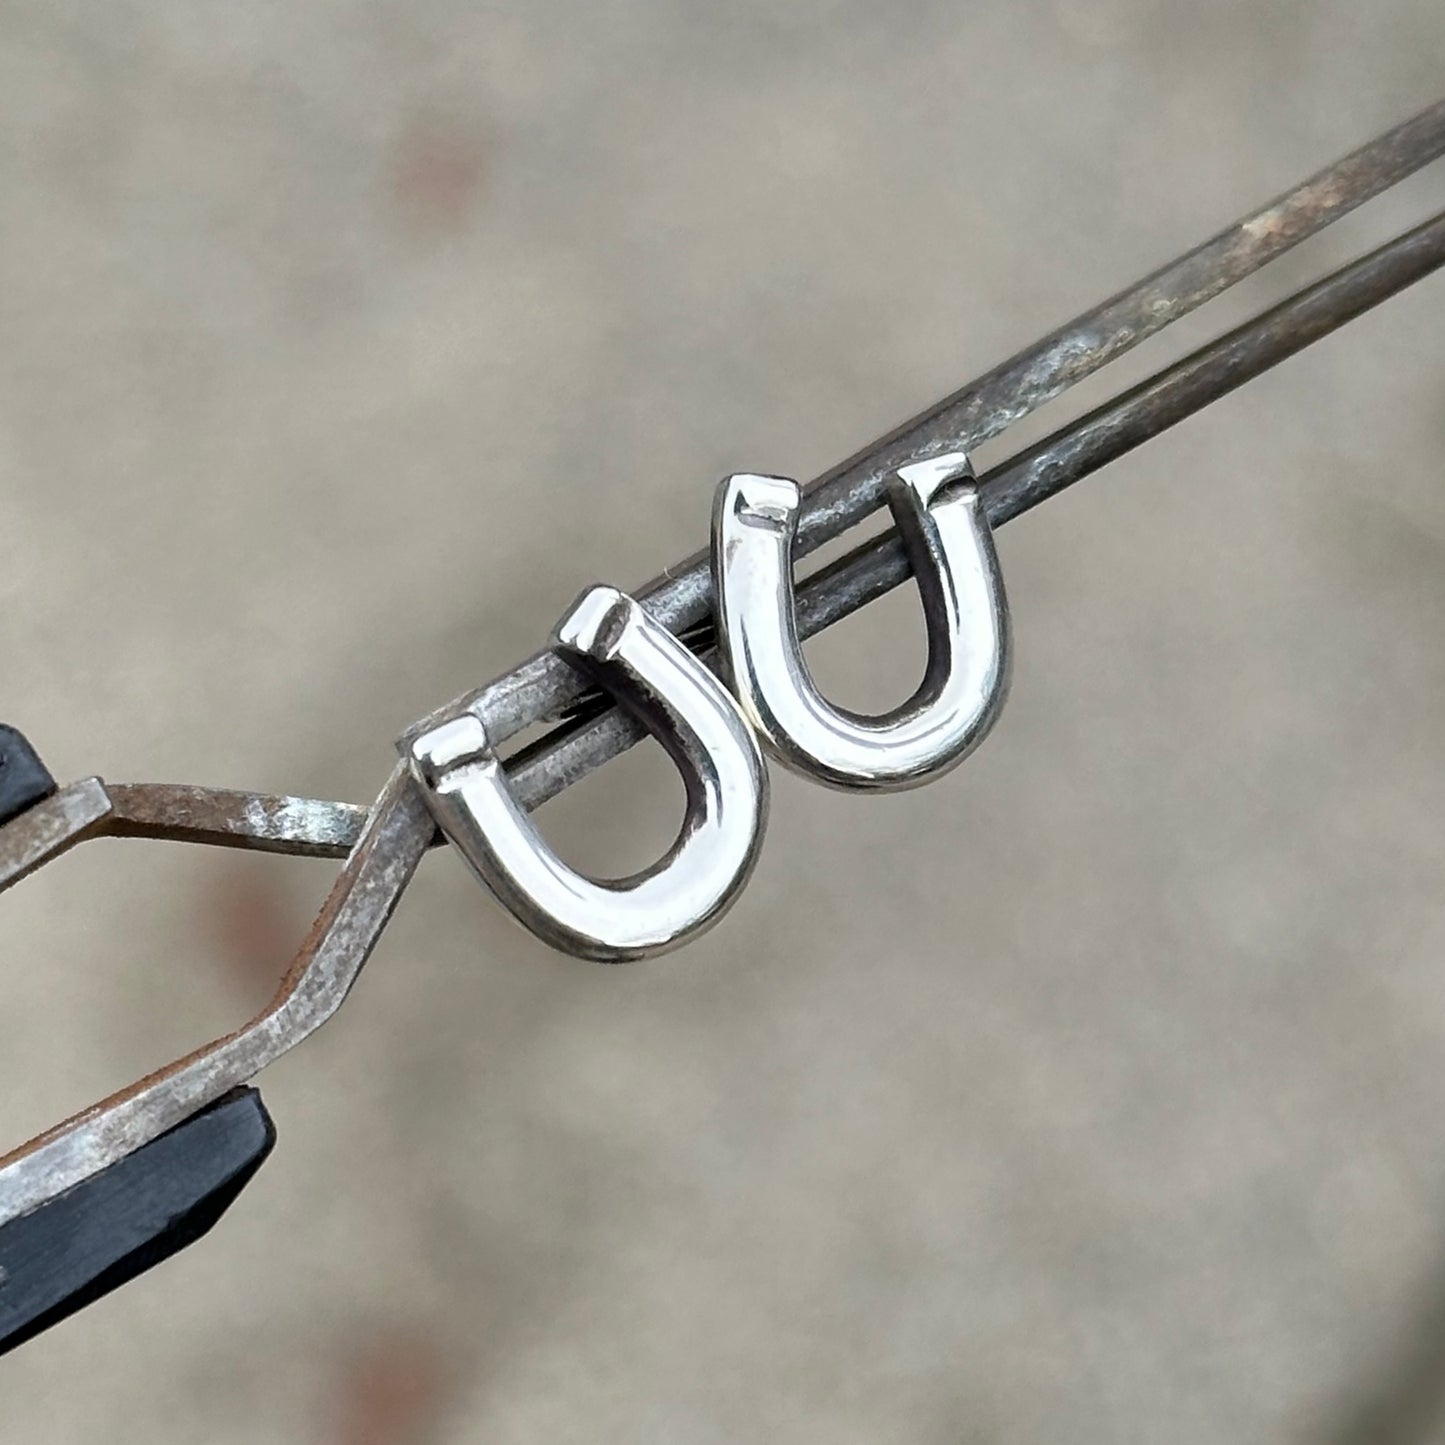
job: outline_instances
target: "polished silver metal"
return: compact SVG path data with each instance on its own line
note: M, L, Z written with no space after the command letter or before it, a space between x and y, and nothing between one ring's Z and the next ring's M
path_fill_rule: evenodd
M559 655L588 673L652 731L679 767L686 789L687 811L677 840L657 865L619 880L592 880L566 865L546 843L519 801L479 716L467 710L432 726L409 743L410 764L439 825L486 885L521 923L555 948L596 961L616 962L650 956L689 941L715 922L738 896L755 863L766 819L769 785L759 745L737 704L716 677L634 599L610 586L586 590L559 623L551 640Z
M897 790L930 781L958 764L981 742L1000 714L1009 681L1010 633L1006 600L995 548L967 455L958 452L904 466L890 476L886 496L921 590L930 651L924 680L909 702L882 717L865 717L825 703L812 680L799 641L792 573L792 551L802 498L796 481L748 473L730 476L719 485L713 513L712 563L720 645L726 673L748 720L785 765L829 785L850 790Z

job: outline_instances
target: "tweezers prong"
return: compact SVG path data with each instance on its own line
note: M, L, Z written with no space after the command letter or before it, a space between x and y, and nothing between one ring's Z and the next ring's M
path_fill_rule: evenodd
M0 1159L0 1225L22 1215L150 1141L248 1079L314 1031L336 1011L357 978L435 832L431 816L403 766L397 767L368 815L366 825L316 921L267 1008L247 1025L98 1103Z

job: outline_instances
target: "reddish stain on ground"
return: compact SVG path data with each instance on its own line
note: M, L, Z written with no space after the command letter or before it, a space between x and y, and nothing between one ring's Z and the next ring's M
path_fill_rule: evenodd
M478 135L433 119L415 119L404 128L397 141L392 161L391 196L397 213L407 225L417 230L435 233L454 233L464 228L482 189L486 171L486 149Z
M435 1336L399 1329L385 1332L357 1343L342 1358L337 1374L330 1427L324 1438L336 1445L421 1445L434 1436L439 1421L446 1376L444 1357Z
M259 1008L273 997L305 933L305 924L299 922L289 894L275 877L255 860L232 860L201 899L202 913L214 947L248 1003Z

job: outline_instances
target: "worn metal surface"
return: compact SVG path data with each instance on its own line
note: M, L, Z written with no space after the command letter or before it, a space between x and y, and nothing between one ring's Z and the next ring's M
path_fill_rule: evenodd
M294 856L344 859L359 840L369 811L364 805L180 784L112 784L95 777L71 785L52 795L0 830L0 892L84 839L107 837L176 841ZM433 836L432 845L441 843L440 834Z
M990 471L980 484L991 523L999 527L1160 433L1445 265L1445 218L1445 213L1425 222L1198 350ZM896 536L885 536L854 550L810 579L800 596L800 624L805 635L812 636L903 582L909 573L906 555Z
M434 825L404 766L399 764L368 817L367 825L270 1005L247 1025L113 1095L0 1159L0 1224L20 1216L142 1146L249 1078L309 1035L335 1012L353 985L434 834Z
M100 778L89 778L68 786L32 807L0 830L0 891L11 886L88 837L98 836L111 810L111 801Z
M364 805L176 784L106 784L114 808L105 832L112 836L160 839L312 857L346 857L360 836L369 810Z

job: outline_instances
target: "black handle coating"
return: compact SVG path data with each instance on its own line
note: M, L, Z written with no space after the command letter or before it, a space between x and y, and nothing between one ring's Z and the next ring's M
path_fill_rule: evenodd
M0 824L4 823L56 791L56 783L34 748L19 730L9 725L0 724Z
M240 1088L125 1158L26 1215L0 1227L0 1355L193 1243L214 1225L269 1154L275 1139L274 1127L257 1090Z

